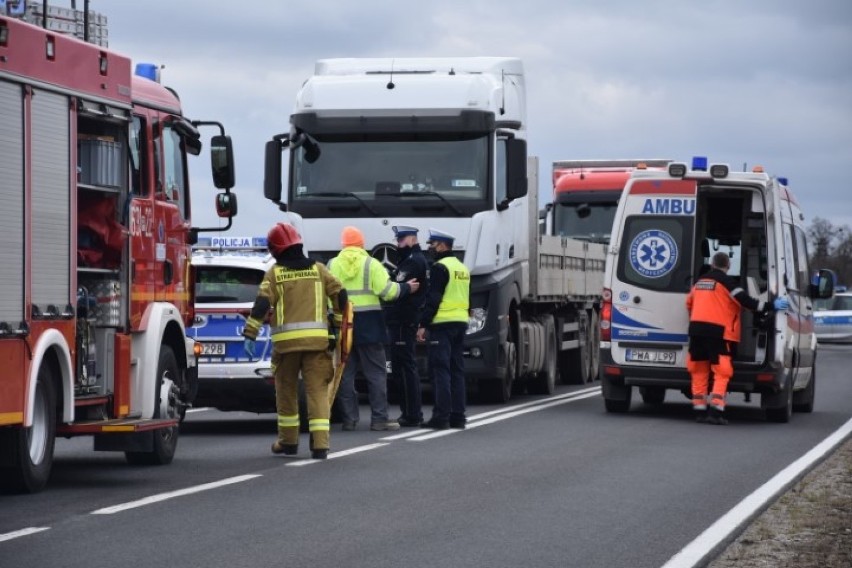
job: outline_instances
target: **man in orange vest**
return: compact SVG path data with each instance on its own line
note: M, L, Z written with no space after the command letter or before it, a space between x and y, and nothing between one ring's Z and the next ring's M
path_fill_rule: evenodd
M728 384L733 374L732 357L740 340L740 310L744 308L754 311L764 311L767 304L763 301L750 297L734 278L727 276L731 261L726 253L718 252L713 256L710 271L700 277L686 298L686 305L690 315L689 332L689 349L687 357L687 368L690 373L693 408L697 421L720 425L728 424L724 414ZM780 311L789 308L789 301L780 296L773 301L773 308ZM713 371L713 388L708 401L709 379Z

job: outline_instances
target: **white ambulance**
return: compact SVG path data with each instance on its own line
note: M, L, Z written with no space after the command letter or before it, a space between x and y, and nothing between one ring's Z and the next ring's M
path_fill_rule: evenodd
M728 392L758 393L768 421L788 422L793 411L812 412L815 393L817 343L814 331L813 298L831 297L834 284L833 273L824 269L815 274L808 263L804 217L784 178L769 177L760 166L749 172L735 173L725 164L707 165L707 158L696 157L690 167L684 163L671 163L665 171L636 170L628 181L617 210L607 257L601 317L600 377L607 412L627 412L631 405L633 387L637 387L645 404L662 404L667 389L679 390L690 397L690 377L686 369L688 316L684 301L696 278L709 268L711 255L720 250L731 256L730 276L736 277L751 296L770 302L781 295L789 299L789 310L758 315L743 309L741 339L734 360L735 371Z

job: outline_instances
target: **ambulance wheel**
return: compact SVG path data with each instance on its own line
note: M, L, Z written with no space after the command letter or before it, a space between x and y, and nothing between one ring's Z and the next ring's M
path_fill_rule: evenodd
M602 379L601 389L605 405L605 410L609 413L627 413L631 407L633 386L613 384L612 380L603 375Z
M780 401L782 404L778 406L764 406L766 419L771 422L780 423L788 423L791 419L793 407L792 376L792 370L785 373L785 381L782 391L774 395L762 395L762 404L765 400L769 405Z
M32 427L17 427L0 430L0 449L7 457L8 465L0 468L0 489L7 492L34 493L43 489L47 482L52 466L55 441L56 421L56 397L52 371L49 363L45 362L39 370L35 390Z
M666 389L661 387L640 387L640 394L644 403L648 405L660 405L664 402L666 394Z
M173 350L168 345L162 345L160 352L157 373L157 380L155 388L155 397L154 418L179 418L179 412L177 396L177 382L180 372ZM139 465L166 465L173 461L179 437L179 426L165 427L153 431L153 447L151 451L137 452L125 452L126 458L130 464Z
M816 364L814 360L811 376L807 387L801 391L793 393L793 410L796 412L809 413L813 412L815 396Z

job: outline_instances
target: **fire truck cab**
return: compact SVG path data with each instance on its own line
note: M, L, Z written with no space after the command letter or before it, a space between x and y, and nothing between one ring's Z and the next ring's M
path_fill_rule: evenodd
M195 342L185 333L193 318L193 294L190 246L202 229L191 227L187 157L201 152L200 125L218 124L220 132L211 142L214 185L225 190L216 197L218 216L230 219L236 212L231 143L218 123L192 123L184 117L176 94L153 80L155 66L137 65L142 76L131 74L131 59L100 47L0 15L0 222L7 242L0 250L0 441L0 488L33 492L45 486L51 470L55 436L94 435L94 450L124 451L130 463L165 464L173 460L178 437L177 419L189 401L197 375Z

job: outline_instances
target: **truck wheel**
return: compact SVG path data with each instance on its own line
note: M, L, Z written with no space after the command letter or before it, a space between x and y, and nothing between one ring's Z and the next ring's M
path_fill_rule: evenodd
M527 389L530 394L547 395L551 395L555 390L555 386L559 379L558 377L559 373L557 366L557 360L558 346L554 322L552 318L548 318L545 323L546 350L544 368L535 375L537 376L528 382Z
M813 412L815 396L816 366L815 360L814 363L811 376L807 387L801 391L793 393L793 410L796 412L809 413Z
M791 420L793 406L792 377L792 370L785 374L785 382L782 391L775 395L762 395L762 403L765 399L770 405L774 402L783 401L782 406L764 407L766 419L771 422L782 423L787 423Z
M589 325L588 319L583 313L578 320L578 348L566 354L567 370L568 376L563 376L563 382L571 384L585 384L593 380L590 376L591 364ZM566 369L562 369L564 373Z
M30 428L17 427L0 430L0 447L7 456L10 464L0 469L0 487L5 491L28 493L40 491L46 485L52 467L55 441L56 421L56 398L54 382L50 366L45 361L40 368L37 377L33 413L33 424Z
M161 418L165 417L178 418L179 412L176 391L180 372L175 355L171 347L163 345L160 352L157 373L157 382L155 388L155 399L154 418ZM126 458L129 463L136 465L166 465L173 461L178 441L179 433L178 425L167 428L161 428L153 431L153 449L148 452L125 452Z

